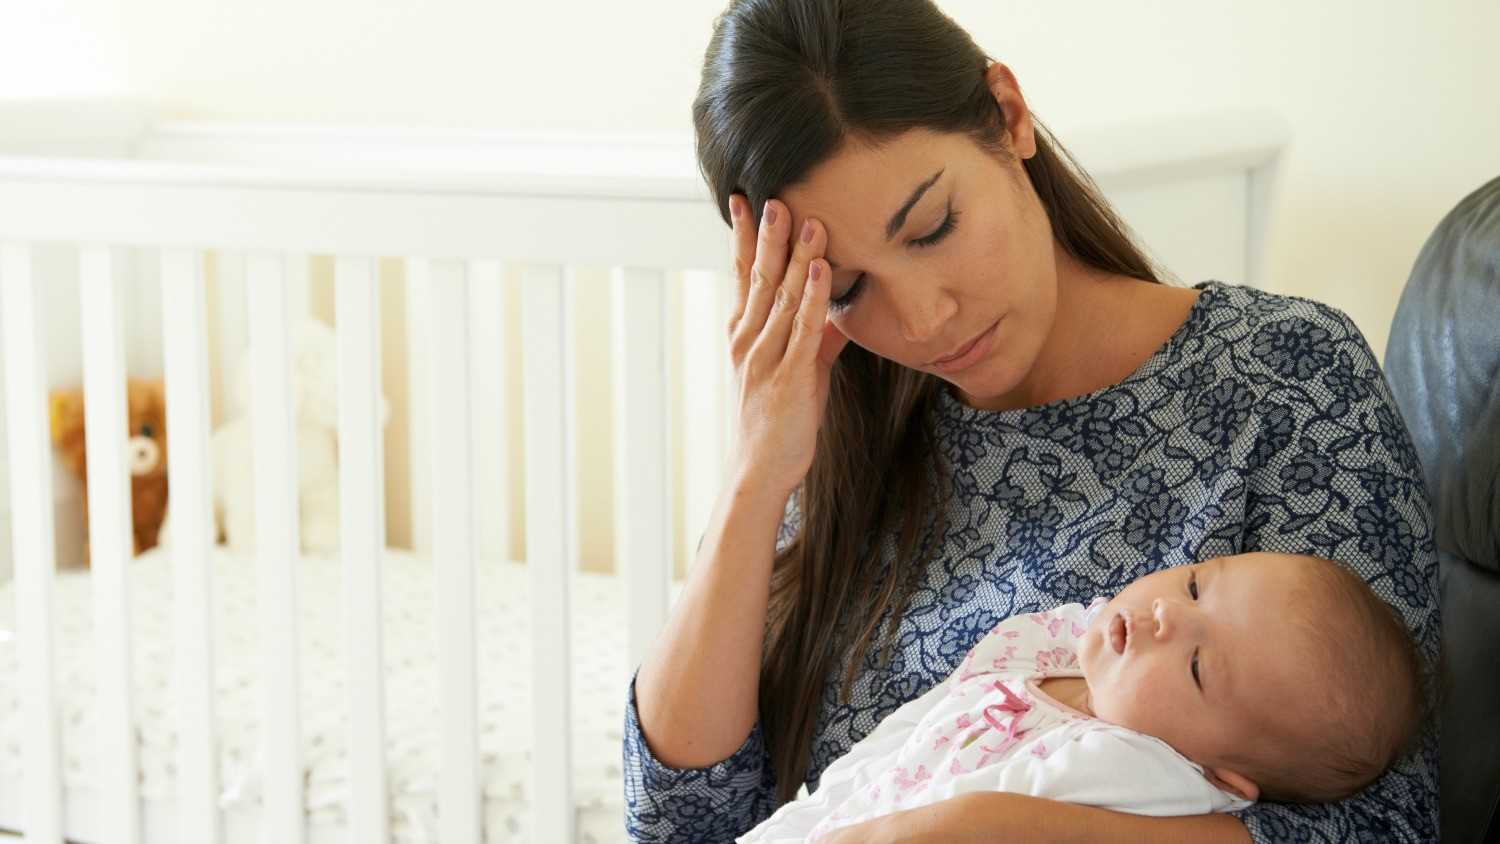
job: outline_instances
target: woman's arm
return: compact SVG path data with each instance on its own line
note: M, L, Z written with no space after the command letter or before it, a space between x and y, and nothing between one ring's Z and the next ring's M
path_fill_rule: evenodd
M854 826L842 828L819 840L818 844L939 844L988 844L999 841L1094 842L1143 841L1194 844L1251 844L1249 832L1241 822L1227 814L1162 817L1141 816L1006 792L974 792L903 812L891 814Z
M730 841L769 816L776 807L774 779L764 731L753 713L753 690L749 694L752 704L752 719L739 744L699 750L699 765L681 765L685 757L668 746L665 761L656 752L665 732L669 744L673 734L665 729L653 734L648 744L638 699L643 667L632 680L627 693L623 731L623 769L626 833L632 842ZM734 563L749 568L760 555L772 556L772 549L756 550L772 540L738 532L748 529L758 533L760 516L753 512L723 518L720 512L699 546L699 559L693 574L708 602L715 601L716 582L735 576ZM800 521L795 494L787 499L780 526L770 525L776 553L793 540ZM738 505L730 501L741 484L730 482L718 510L734 514ZM677 615L691 620L692 613L681 615L688 602L686 594L678 601ZM741 591L737 599L745 605L755 603ZM748 668L752 681L758 672ZM738 553L723 549L738 546ZM728 729L738 731L740 727L731 724ZM770 575L759 575L768 583Z
M666 765L679 769L710 766L734 753L757 722L759 673L778 526L784 516L789 494L770 488L749 472L736 473L722 493L683 592L635 679L635 692L641 728L654 756Z

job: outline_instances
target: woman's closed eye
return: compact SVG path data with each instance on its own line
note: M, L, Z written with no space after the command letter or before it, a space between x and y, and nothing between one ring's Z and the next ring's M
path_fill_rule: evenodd
M949 235L955 228L960 212L953 210L950 203L944 221L929 235L910 241L909 245L919 247L929 247L937 244ZM848 309L853 303L863 288L864 273L861 273L843 294L830 300L829 306L832 313L840 313Z
M862 272L855 280L843 295L830 299L829 306L831 312L835 313L839 313L847 309L858 295L862 286L862 282L864 275Z
M952 209L951 204L947 208L946 217L936 230L924 237L910 241L911 245L922 247L929 247L939 242L956 228L956 222L960 214Z

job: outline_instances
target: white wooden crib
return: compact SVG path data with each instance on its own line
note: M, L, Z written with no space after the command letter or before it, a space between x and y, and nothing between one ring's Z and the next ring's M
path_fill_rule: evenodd
M0 825L37 842L624 840L619 796L580 800L580 758L619 758L618 721L630 672L641 660L669 608L673 544L700 533L718 487L730 397L721 330L729 307L728 233L706 196L686 137L597 137L158 123L129 102L0 103L0 347L5 385L0 527L9 519L14 621L0 645L13 651L17 774L0 773ZM1273 115L1233 113L1060 133L1155 255L1182 278L1264 283L1261 261L1275 163L1286 132ZM287 347L290 322L307 301L307 256L332 256L337 310L342 548L335 561L299 558ZM575 408L574 304L580 266L611 268L616 574L577 575L577 444L594 433ZM234 560L209 544L211 388L230 348L247 340L259 351L252 382L257 518L255 559ZM126 360L141 344L158 349L167 382L172 534L169 546L131 561L123 429ZM87 411L91 571L55 573L53 453L46 428L45 392L58 378L58 313L76 308ZM402 262L410 322L412 550L386 548L385 476L378 418L381 259ZM502 276L519 276L525 458L509 461L501 393L493 384L505 351ZM339 697L309 703L307 637L338 616ZM317 725L333 723L343 744L337 813L318 816ZM526 788L509 796L485 790L495 760L484 748L525 733ZM258 637L254 664L229 671L224 629L235 617L224 582L251 584L241 615ZM433 727L412 750L386 730L414 694L390 678L430 675L433 688L415 693ZM506 476L524 474L525 551L520 560L494 559L485 549L505 548ZM248 686L224 687L226 671L253 686L255 754L227 763L228 724ZM396 796L392 779L410 752L431 762L431 790ZM405 676L387 660L411 636L433 636L431 664ZM530 654L523 682L494 690L485 681L516 672L491 633ZM170 787L154 791L143 753L170 750ZM392 623L407 594L424 594L417 634ZM596 709L615 720L614 736L577 732ZM139 690L142 673L172 678L168 695ZM69 703L80 670L95 688L85 705ZM165 745L146 734L152 716L173 726ZM491 804L504 800L525 823L502 824ZM680 483L671 473L674 438L683 438ZM525 713L524 724L491 724L495 712ZM506 607L529 617L524 632L505 624ZM92 652L82 669L65 660L75 646ZM690 425L672 424L674 392ZM586 657L611 661L579 676Z

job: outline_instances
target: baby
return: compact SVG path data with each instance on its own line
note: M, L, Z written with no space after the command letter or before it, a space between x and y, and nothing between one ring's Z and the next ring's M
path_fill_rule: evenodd
M1147 815L1181 815L1241 809L1258 799L1304 802L1335 801L1360 791L1410 748L1424 714L1420 654L1401 618L1356 576L1336 563L1305 556L1250 552L1163 570L1138 579L1114 597L1006 619L977 643L950 677L895 711L823 772L818 792L783 806L738 842L814 841L833 829L973 791L1007 791Z

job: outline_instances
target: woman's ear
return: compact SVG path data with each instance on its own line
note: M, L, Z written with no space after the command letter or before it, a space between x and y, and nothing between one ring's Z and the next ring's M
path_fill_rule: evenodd
M1214 785L1223 790L1236 794L1246 800L1253 802L1259 798L1259 788L1254 782L1234 771L1223 768L1210 769L1205 767L1205 775Z
M1011 151L1023 160L1035 156L1036 148L1033 123L1016 78L1011 70L1004 63L996 62L987 67L985 82L1002 111L1004 118L1006 134L1010 142Z

